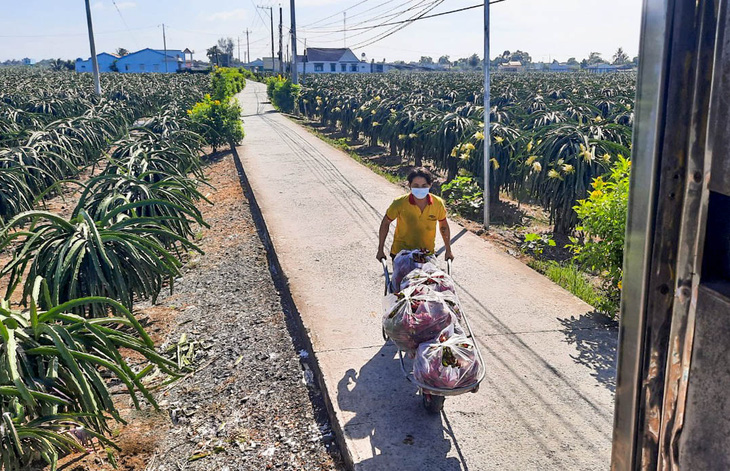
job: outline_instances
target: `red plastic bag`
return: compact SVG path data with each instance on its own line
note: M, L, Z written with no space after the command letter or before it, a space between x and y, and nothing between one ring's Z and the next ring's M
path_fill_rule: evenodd
M440 292L450 292L455 294L455 284L452 278L446 273L440 270L432 271L427 271L417 268L404 277L400 284L401 289L404 289L410 286L423 285L428 286L434 290Z
M442 389L454 389L474 385L478 382L482 375L483 368L472 339L467 338L459 326L455 324L448 327L432 340L422 343L418 348L415 358L413 369L414 378L423 385Z
M400 349L408 352L412 355L421 343L431 340L447 327L459 320L459 314L453 296L448 296L448 293L439 293L424 285L417 285L409 288L395 295L390 295L385 298L385 313L383 319L383 326L387 335Z
M429 272L438 270L435 257L422 250L403 250L396 255L393 261L392 290L395 294L402 290L401 283L406 276L414 270L419 269Z

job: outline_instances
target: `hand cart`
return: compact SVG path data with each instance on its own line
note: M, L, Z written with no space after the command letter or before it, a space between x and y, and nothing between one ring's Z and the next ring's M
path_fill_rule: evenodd
M454 396L470 392L475 394L479 389L480 384L485 376L484 362L466 314L462 311L460 322L465 329L467 338L471 339L482 368L481 374L473 384L453 389L436 388L425 385L416 380L413 375L412 367L410 373L406 367L402 349L398 348L398 352L401 368L407 380L417 386L418 390L421 395L424 408L431 414L440 414L445 400L446 396ZM386 259L381 260L384 276L385 284L384 295L386 296L392 293L391 279L387 264ZM451 277L452 267L452 261L447 259L447 274ZM383 326L382 331L383 338L387 342L389 339Z

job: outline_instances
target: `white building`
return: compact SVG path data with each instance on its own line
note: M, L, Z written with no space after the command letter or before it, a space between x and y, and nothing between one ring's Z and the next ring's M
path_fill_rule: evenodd
M304 55L297 57L297 69L299 73L368 73L375 72L371 66L372 64L365 61L361 61L349 48L310 48L306 49Z

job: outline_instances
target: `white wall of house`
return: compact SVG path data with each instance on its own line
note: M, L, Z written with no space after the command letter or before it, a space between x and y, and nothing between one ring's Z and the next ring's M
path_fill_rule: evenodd
M143 50L132 53L122 57L117 57L107 53L101 53L97 55L97 59L100 72L114 72L111 68L115 61L117 69L121 73L165 73L165 57L163 53L150 49L143 49ZM184 63L184 56L181 50L167 50L167 73L175 73ZM92 72L91 60L79 60L76 61L76 72Z
M370 63L362 62L326 62L321 61L317 62L305 62L307 63L297 62L297 68L299 73L370 73Z
M118 59L116 56L106 53L97 54L97 60L100 72L110 72L113 70L110 69L111 65L114 61ZM75 66L76 72L92 72L92 66L91 59L85 60L77 59Z
M167 71L165 67L165 57L163 53L149 49L146 49L124 56L117 61L117 67L120 73L147 73L151 72L156 73L174 73L182 63L184 59L182 51L176 50L167 50Z

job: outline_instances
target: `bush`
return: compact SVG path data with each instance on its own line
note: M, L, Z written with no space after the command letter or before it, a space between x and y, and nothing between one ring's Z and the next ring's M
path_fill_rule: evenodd
M280 76L267 78L267 95L273 104L279 111L290 112L294 110L295 105L297 102L302 88L298 85L294 85L291 81Z
M441 188L442 195L450 207L455 209L460 215L468 217L477 217L483 207L483 191L474 179L468 176L458 176L448 183L444 184Z
M217 100L222 101L233 96L241 91L245 87L246 81L246 75L240 71L246 69L228 68L216 68L211 75L211 85L213 89L213 98Z
M584 239L582 245L577 239L573 239L573 248L576 261L583 266L598 273L606 279L606 289L617 309L622 285L623 254L628 206L629 182L631 161L619 155L606 179L598 177L593 180L588 198L582 200L574 207L581 225L576 229L583 233Z
M198 103L188 112L196 130L215 151L220 147L226 144L234 146L240 143L244 137L244 133L241 120L241 108L235 98L227 98L223 100L213 99L210 95L206 95L203 101Z

